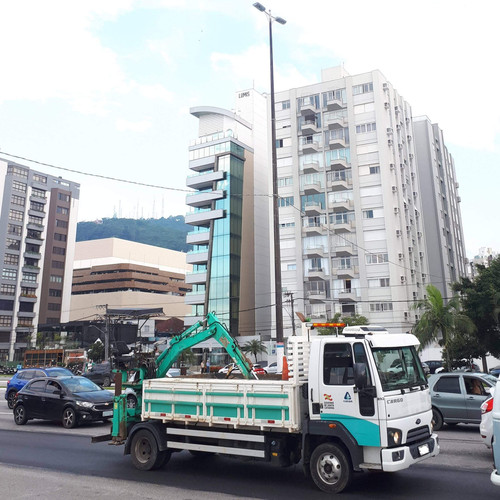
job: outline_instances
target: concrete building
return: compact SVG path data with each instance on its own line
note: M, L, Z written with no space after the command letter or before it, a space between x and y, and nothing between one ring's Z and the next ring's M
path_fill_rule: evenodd
M0 159L0 194L1 198L0 221L0 233L5 244L0 248L0 258L3 264L0 286L0 359L20 359L30 340L34 340L40 325L61 323L69 319L70 294L79 192L79 184L33 170L23 165Z
M71 301L70 321L77 321L91 318L104 314L106 306L110 308L153 308L162 307L166 317L176 317L182 320L190 313L190 308L186 306L184 296L192 288L184 283L186 274L192 269L192 265L186 263L186 254L181 252L115 238L108 238L99 240L76 242ZM149 337L153 331L148 331Z
M253 90L239 92L236 96L236 113L219 108L199 107L191 109L191 114L199 119L199 137L191 144L189 167L194 174L188 177L187 186L197 191L187 196L186 203L191 209L184 221L195 228L187 235L187 242L193 245L193 250L188 253L187 261L193 265L193 272L187 276L186 282L193 285L193 291L186 297L186 303L192 306L192 316L189 320L192 324L211 311L215 311L220 319L226 323L234 335L253 335L257 331L264 334L271 334L271 309L268 305L274 302L271 292L271 279L269 229L269 211L272 199L269 195L270 171L268 161L267 99Z
M437 124L432 124L428 118L424 116L413 118L413 124L417 158L417 167L419 174L419 183L422 202L422 211L423 225L426 242L426 250L429 257L429 272L428 281L439 289L444 298L453 296L449 285L467 275L467 265L460 207L460 197L458 193L459 184L456 177L454 161L444 142L443 133Z

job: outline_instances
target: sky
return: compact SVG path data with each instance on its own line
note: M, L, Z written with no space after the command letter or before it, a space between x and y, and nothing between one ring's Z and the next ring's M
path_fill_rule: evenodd
M262 93L269 91L268 24L265 15L252 7L252 0L40 0L0 1L0 156L82 184L78 220L93 220L114 216L144 218L187 214L185 202L189 144L197 135L197 119L188 113L191 107L204 105L233 109L235 92L253 87ZM273 24L275 91L320 82L321 69L341 65L352 75L379 69L413 108L413 116L426 115L443 130L447 148L454 158L458 180L467 257L472 258L482 246L500 251L500 225L496 220L500 179L500 100L494 98L499 79L497 20L500 13L498 0L480 0L474 4L460 0L366 1L310 0L306 3L283 0L261 1L273 14L287 19L287 25ZM95 175L128 181L108 180Z

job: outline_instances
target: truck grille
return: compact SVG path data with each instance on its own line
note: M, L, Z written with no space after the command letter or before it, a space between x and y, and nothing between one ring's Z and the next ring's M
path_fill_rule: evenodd
M424 441L430 437L429 426L420 426L422 427L415 428L408 431L407 436L406 444L410 444L419 442Z

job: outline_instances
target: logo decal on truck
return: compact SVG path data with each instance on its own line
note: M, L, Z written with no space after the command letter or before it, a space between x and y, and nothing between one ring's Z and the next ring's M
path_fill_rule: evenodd
M387 400L387 404L401 403L405 400L402 398L395 398L393 399L389 399Z
M352 403L352 398L349 392L346 392L344 398L344 402L351 403Z
M332 401L332 396L328 394L324 394L324 397L325 401Z
M324 397L323 409L326 410L334 410L334 403L331 395L329 394L324 393L323 395Z

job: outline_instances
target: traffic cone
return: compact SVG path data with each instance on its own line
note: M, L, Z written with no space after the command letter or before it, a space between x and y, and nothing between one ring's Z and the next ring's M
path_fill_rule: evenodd
M282 380L286 381L289 380L289 373L288 364L286 356L283 356L282 378Z

